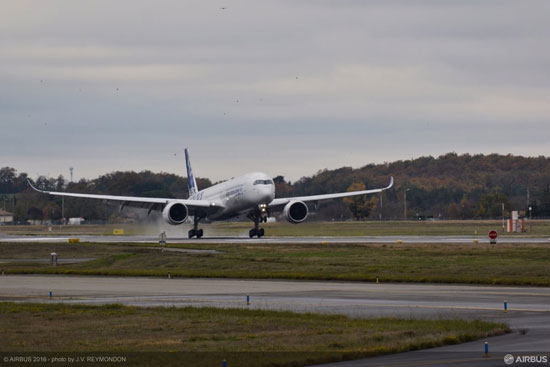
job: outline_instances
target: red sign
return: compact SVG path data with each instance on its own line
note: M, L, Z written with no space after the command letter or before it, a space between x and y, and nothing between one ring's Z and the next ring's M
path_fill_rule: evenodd
M497 238L498 236L498 235L497 231L493 230L491 230L488 235L489 235L489 238L493 240Z

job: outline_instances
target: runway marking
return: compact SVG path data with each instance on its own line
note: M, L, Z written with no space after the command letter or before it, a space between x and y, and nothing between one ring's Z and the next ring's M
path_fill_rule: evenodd
M48 300L84 302L100 302L104 301L121 302L145 302L150 301L180 303L185 304L193 303L230 304L239 304L243 303L240 296L231 295L227 298L211 297L200 297L188 295L156 296L108 296L100 297L78 296L62 295L56 296L52 299L45 295L0 295L0 299L10 300ZM410 304L372 303L361 303L362 300L358 299L359 303L354 302L354 306L360 306L376 308L381 307L431 309L454 310L463 310L494 311L503 312L503 308L499 307L465 306ZM517 312L550 313L550 309L508 308L508 313ZM262 302L268 301L272 304L285 301L288 305L288 300L281 298L274 299L271 297L266 297L258 296L256 305L263 306Z
M448 306L426 305L411 305L389 304L378 304L372 305L368 304L365 306L386 307L414 308L437 309L453 309L476 310L499 311L503 312L503 308L491 307L467 306ZM546 313L550 312L550 309L532 309L512 308L508 308L508 312L516 311L525 312L531 312Z
M441 290L424 290L424 292L429 292L441 294L442 293L464 293L473 294L481 296L486 295L518 296L535 297L550 297L550 293L521 292L513 291L508 292L504 291L485 291L486 288L481 288L473 287L469 289L452 289L452 288ZM396 294L409 293L411 290L395 290L389 289L383 288L385 289L368 289L360 290L371 294L376 293L382 293L386 294L391 293ZM389 285L394 287L395 283L389 283L381 285L383 286ZM422 284L411 284L417 286L422 287ZM457 283L456 287L461 287L461 285ZM370 285L373 283L368 283L365 285ZM377 287L380 285L378 283Z
M483 292L483 294L492 295L503 295L520 296L524 296L543 297L550 297L550 293L533 293L525 292L527 293L515 292L506 292L490 291L488 292Z
M545 293L517 292L509 291L511 292L501 291L484 291L489 286L482 285L478 287L471 286L467 289L454 289L450 287L464 287L460 283L455 285L449 285L449 289L437 290L432 290L428 289L422 291L441 294L442 293L463 293L481 295L497 295L520 296L543 297L550 297L550 293ZM397 294L406 293L410 293L410 290L397 290L382 288L386 286L392 287L400 285L393 283L377 284L375 288L381 288L383 289L374 289L374 283L365 283L365 286L372 286L372 289L358 289L357 292L377 293L381 293L385 294L390 293ZM416 284L412 283L409 285L422 288L426 284Z

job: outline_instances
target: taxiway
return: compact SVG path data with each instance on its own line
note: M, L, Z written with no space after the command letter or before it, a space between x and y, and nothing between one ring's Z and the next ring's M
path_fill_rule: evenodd
M37 276L11 275L0 277L0 299L4 301L29 302L54 302L96 304L118 303L141 306L204 306L266 309L345 314L354 317L378 317L453 318L476 319L508 323L513 330L511 334L487 339L492 350L488 359L483 356L483 341L395 355L331 364L336 367L381 366L419 366L430 365L461 366L503 366L503 356L508 353L544 353L550 345L550 288L498 286L476 286L432 284L384 284L340 282L197 279L178 279L70 276ZM506 299L509 312L504 312L503 303ZM246 295L250 295L250 305L246 304ZM48 297L51 290L53 297Z

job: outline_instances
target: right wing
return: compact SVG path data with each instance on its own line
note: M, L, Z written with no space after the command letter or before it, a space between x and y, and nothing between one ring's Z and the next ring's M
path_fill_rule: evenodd
M340 193L328 194L294 197L274 199L268 206L270 208L278 207L286 204L292 201L300 201L304 202L313 201L319 201L339 198L352 196L369 194L381 192L388 189L392 187L394 183L393 175L390 179L389 185L383 188L358 191L344 192Z
M174 202L180 203L186 205L192 212L199 210L207 214L211 214L220 210L224 207L219 203L203 200L174 199L168 198L158 198L140 197L124 196L106 195L88 194L61 192L45 191L34 187L29 179L28 182L29 186L36 191L51 195L69 197L95 199L102 200L110 204L121 205L122 208L127 206L145 209L152 210L162 211L167 204Z

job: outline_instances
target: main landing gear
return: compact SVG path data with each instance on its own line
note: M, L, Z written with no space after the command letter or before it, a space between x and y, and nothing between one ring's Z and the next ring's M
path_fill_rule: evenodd
M198 226L200 219L199 217L195 216L194 221L194 228L188 231L188 236L190 239L194 237L195 237L198 239L202 237L203 235L203 231L202 229L198 229Z
M259 214L249 215L249 218L253 220L254 222L254 228L252 228L249 232L249 237L252 238L256 236L260 238L264 236L264 230L263 228L259 228L259 223L263 222L267 222L267 215L262 215L262 213L257 213Z

